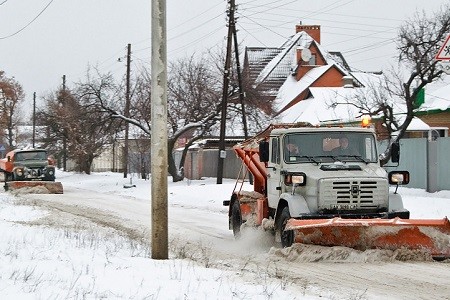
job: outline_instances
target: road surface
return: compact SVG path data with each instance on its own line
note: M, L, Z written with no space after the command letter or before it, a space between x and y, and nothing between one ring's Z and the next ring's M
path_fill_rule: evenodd
M330 248L314 246L298 245L285 249L273 247L271 233L252 230L244 233L245 237L242 241L235 241L229 228L226 214L222 212L214 212L191 204L191 206L169 205L169 233L171 255L181 258L185 257L215 268L233 271L250 280L266 276L265 280L279 280L286 288L298 290L299 298L306 290L320 297L331 299L450 299L450 262L422 261L423 257L414 257L414 253L408 253L409 257L403 256L404 261L393 259L394 253L375 250L364 253L341 247ZM50 195L36 194L19 196L29 203L51 212L44 218L39 220L40 224L48 224L54 226L66 226L91 222L101 226L111 227L136 240L150 239L150 201L134 197L99 191L87 190L74 185L64 184L64 195Z

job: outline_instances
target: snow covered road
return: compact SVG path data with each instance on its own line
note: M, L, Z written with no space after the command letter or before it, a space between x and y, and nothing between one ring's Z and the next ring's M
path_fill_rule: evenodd
M450 264L449 260L442 262L430 261L425 257L411 253L374 250L362 252L342 247L331 248L314 246L298 245L285 249L274 248L271 233L252 230L245 233L243 241L235 241L228 227L226 208L221 204L231 193L234 182L229 182L222 185L215 185L208 181L199 181L187 186L186 182L169 184L169 230L170 248L172 253L183 253L188 258L195 259L195 253L204 252L202 257L208 256L208 264L215 268L233 271L250 281L253 275L263 272L269 276L266 280L279 280L285 284L285 288L298 291L299 298L307 289L308 293L331 299L450 299ZM46 219L48 223L55 225L67 223L69 216L85 219L100 225L114 228L132 238L150 238L150 182L134 179L137 188L127 189L122 188L124 179L110 174L84 176L72 174L61 178L64 188L64 195L26 195L34 204L52 212Z

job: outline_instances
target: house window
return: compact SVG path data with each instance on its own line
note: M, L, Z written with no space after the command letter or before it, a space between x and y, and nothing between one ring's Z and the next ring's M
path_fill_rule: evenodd
M448 135L448 129L438 128L431 128L429 132L428 133L428 139L431 140L435 140L440 137L447 137Z

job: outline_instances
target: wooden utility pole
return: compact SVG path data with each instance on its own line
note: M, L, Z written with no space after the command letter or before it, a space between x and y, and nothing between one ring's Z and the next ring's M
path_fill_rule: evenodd
M168 259L168 187L167 183L168 171L168 150L167 105L167 47L166 24L166 0L152 0L152 4L151 39L152 43L151 58L151 152L151 201L152 205L151 210L152 233L151 250L153 259Z
M245 107L245 96L243 90L242 80L242 76L240 68L239 49L238 41L237 37L236 22L233 27L233 32L234 42L236 65L236 70L238 79L239 101L240 99L242 117L242 121L245 140L249 139L248 138L248 132L247 119ZM250 184L253 184L253 177L251 173L249 171L249 180Z
M131 52L131 44L128 44L127 51L127 60L126 83L126 99L124 115L127 119L129 118L130 102L130 74ZM127 120L125 123L125 138L124 142L123 161L123 174L124 178L127 178L128 169L129 145L129 124Z
M67 136L67 132L66 128L64 128L63 133L63 170L66 171L67 169L67 139L66 134ZM66 104L65 102L66 94L66 75L63 75L62 80L63 78L63 82L62 91L63 89L62 98L62 102L63 108ZM65 114L68 112L64 112Z
M223 172L224 160L226 155L225 146L226 122L227 110L227 106L228 90L230 75L231 53L232 39L234 23L235 23L234 19L235 1L233 0L229 0L229 5L228 16L229 20L228 24L227 47L224 70L223 85L222 104L221 111L221 124L220 128L219 149L218 159L217 178L217 184L222 184L223 176Z
M248 139L248 133L247 122L244 99L244 94L242 84L242 77L240 69L239 48L237 37L237 32L235 22L233 28L234 46L235 50L236 68L238 79L239 98L241 106L242 118L243 127L245 139Z
M32 147L35 148L35 137L36 129L35 131L36 123L36 92L34 92L33 95L33 118L32 141Z

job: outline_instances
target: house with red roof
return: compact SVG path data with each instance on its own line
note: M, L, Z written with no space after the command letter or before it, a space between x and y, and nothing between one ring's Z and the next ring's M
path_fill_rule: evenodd
M340 52L327 51L321 44L321 25L304 25L300 24L295 26L295 34L279 47L247 47L245 52L243 74L264 95L260 101L270 101L276 113L274 122L290 123L295 122L305 122L313 125L326 124L357 124L364 113L354 105L350 105L352 101L363 96L368 105L375 102L368 90L373 87L381 84L382 76L381 72L365 72L352 70ZM426 118L415 118L408 129L411 132L429 133L434 129L425 123ZM379 122L374 122L374 126L380 139L388 138L387 132ZM399 100L392 98L392 105L401 114L403 110Z

